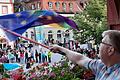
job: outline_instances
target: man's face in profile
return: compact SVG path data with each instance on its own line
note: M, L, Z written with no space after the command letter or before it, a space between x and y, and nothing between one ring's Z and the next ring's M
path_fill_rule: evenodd
M108 62L109 58L108 54L109 52L109 47L111 47L111 43L110 45L109 41L110 43L109 38L107 34L102 40L101 45L100 43L99 54L101 59L105 64L107 60Z

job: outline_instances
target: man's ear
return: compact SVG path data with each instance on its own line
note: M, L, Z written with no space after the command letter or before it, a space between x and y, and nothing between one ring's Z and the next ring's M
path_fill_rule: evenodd
M112 47L107 48L110 49L108 51L108 55L111 56L115 53L115 49Z

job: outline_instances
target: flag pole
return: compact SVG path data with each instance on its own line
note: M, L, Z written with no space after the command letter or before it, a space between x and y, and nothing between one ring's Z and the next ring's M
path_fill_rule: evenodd
M3 30L10 33L14 35L22 38L31 42L39 45L45 48L49 49L49 47L43 44L39 43L38 42L28 38L21 35L13 31L9 30L5 28L2 28Z

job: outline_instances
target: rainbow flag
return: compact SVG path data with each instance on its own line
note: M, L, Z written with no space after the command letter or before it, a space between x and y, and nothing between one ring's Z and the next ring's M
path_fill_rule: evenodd
M15 32L19 34L23 34L28 28L39 26L46 25L51 25L55 23L56 24L63 27L64 28L68 28L72 27L74 29L78 29L78 28L75 22L72 20L66 17L60 15L55 12L47 10L30 10L28 11L24 11L12 14L1 16L0 17L0 28L4 28ZM7 35L10 40L12 41L17 39L17 36L14 35L6 32Z

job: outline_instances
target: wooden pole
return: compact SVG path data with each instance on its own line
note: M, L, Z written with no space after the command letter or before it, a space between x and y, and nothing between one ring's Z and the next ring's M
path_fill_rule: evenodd
M31 42L39 45L48 49L49 49L49 47L43 44L37 42L33 40L23 36L17 33L12 31L5 28L2 28L3 30L10 33L14 35L22 38Z

